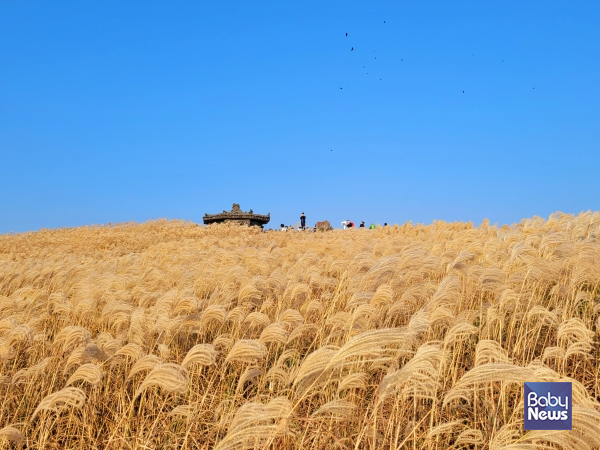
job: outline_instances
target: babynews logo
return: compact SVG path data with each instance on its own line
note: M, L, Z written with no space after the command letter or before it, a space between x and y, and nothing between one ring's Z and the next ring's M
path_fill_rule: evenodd
M524 430L572 430L572 382L525 382L525 411Z

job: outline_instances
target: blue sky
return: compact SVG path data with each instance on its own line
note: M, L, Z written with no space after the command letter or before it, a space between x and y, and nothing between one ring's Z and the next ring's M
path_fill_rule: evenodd
M295 223L303 210L310 224L327 218L336 226L343 219L378 223L427 222L434 220L512 223L526 217L600 209L598 170L600 159L600 3L591 1L467 1L379 2L375 1L229 2L78 2L4 1L0 7L0 232L161 218L179 218L201 222L203 214L230 209L233 202L259 213L271 212L271 226Z

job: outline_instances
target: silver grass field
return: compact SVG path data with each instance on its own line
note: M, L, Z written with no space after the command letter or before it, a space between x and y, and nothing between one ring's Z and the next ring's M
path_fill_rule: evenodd
M211 449L600 449L600 212L574 216L557 213L545 220L536 216L509 227L460 223L407 224L373 230L337 230L323 233L271 232L226 225L203 227L179 220L51 230L0 236L0 448L63 449L137 449L160 448ZM523 383L527 381L569 381L573 383L573 431L523 431Z

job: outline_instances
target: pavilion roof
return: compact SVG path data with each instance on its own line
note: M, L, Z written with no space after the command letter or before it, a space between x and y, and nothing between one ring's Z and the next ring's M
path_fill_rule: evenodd
M216 221L227 220L233 220L248 219L265 224L270 221L270 212L266 215L256 214L251 210L247 212L242 211L239 204L234 203L231 211L225 211L225 209L222 213L214 214L204 214L203 220L205 224Z

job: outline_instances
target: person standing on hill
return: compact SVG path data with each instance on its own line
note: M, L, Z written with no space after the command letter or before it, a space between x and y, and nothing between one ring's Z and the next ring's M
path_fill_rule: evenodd
M376 227L374 223L371 223L370 227L368 228L372 230L376 229Z
M306 217L303 211L300 217L301 224L301 228L304 230L306 226Z
M364 221L361 221L359 228L365 228L365 224Z

